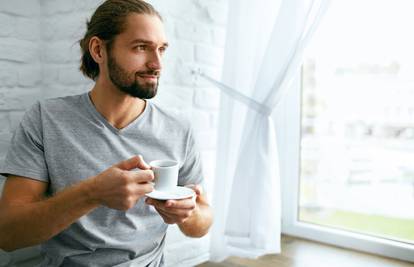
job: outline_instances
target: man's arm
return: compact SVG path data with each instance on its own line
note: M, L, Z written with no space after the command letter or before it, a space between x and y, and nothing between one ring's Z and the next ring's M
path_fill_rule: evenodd
M182 232L187 236L192 237L202 237L207 233L213 221L213 214L206 197L201 191L201 186L194 186L193 189L196 193L196 199L188 198L190 199L161 201L149 198L146 201L147 204L154 206L163 219L166 224L177 224Z
M196 206L190 217L183 222L178 224L181 231L186 235L192 237L201 237L205 235L208 231L213 221L213 216L212 211L208 203L205 195L201 194L197 195L196 202Z
M6 251L11 251L20 248L38 244L49 239L66 228L80 217L97 207L98 203L90 200L89 189L90 185L89 181L82 182L63 191L48 199L43 198L47 188L47 183L37 181L23 177L9 176L5 184L3 194L0 203L0 248Z
M20 248L38 244L47 240L65 229L82 216L101 205L120 210L126 210L134 206L141 197L153 190L153 186L150 182L153 178L153 174L141 157L134 157L117 164L96 176L89 178L62 191L49 198L44 197L48 184L23 177L11 176L6 180L2 197L0 201L0 248L6 251L10 251ZM128 171L138 167L147 170L137 171Z

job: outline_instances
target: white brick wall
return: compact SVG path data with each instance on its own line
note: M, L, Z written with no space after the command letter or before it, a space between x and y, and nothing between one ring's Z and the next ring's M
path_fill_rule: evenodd
M7 0L1 0L0 3L0 9L2 13L32 18L33 17L37 17L40 13L40 8L39 1L37 0L15 0L11 1Z
M21 119L25 110L37 100L46 98L87 92L94 83L82 76L78 70L80 51L77 41L84 35L86 21L102 0L0 0L0 160L4 157L13 131ZM225 36L224 26L227 12L227 0L149 0L163 16L170 46L165 58L163 74L160 83L159 94L154 101L163 105L183 110L192 119L197 139L203 155L206 177L211 177L214 173L214 154L216 147L216 139L215 135L219 97L218 90L199 78L194 77L191 73L192 69L200 68L213 77L220 78ZM3 183L0 177L0 191Z
M0 160L3 158L9 146L9 142L13 130L16 126L16 120L20 120L22 112L33 102L33 99L40 98L42 94L41 85L41 80L40 13L40 4L38 0L27 1L23 0L10 1L6 0L0 0L0 122L1 126L0 135Z

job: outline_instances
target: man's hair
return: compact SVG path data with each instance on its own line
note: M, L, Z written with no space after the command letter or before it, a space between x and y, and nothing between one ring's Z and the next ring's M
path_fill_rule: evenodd
M105 42L109 54L114 39L118 34L122 33L125 27L126 17L131 13L154 15L158 17L162 20L162 18L152 5L142 0L107 0L99 6L94 13L91 18L86 24L87 28L85 35L79 42L82 54L80 69L84 75L94 80L99 76L99 66L92 57L89 50L89 42L92 37L96 36Z

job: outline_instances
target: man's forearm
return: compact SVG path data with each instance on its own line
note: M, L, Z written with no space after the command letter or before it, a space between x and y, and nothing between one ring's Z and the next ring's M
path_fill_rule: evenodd
M0 207L0 248L7 251L11 251L20 248L38 244L47 240L65 229L71 224L87 213L99 206L96 201L92 201L89 196L90 180L86 180L62 191L51 197L45 200L26 204L17 204Z
M213 220L213 216L212 211L209 205L206 202L202 201L197 203L197 207L191 216L187 220L182 223L178 225L180 229L186 236L193 237L201 237L207 234L208 230L211 225Z

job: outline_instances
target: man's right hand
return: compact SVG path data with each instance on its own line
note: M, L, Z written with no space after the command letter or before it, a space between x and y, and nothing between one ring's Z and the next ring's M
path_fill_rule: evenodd
M26 177L10 175L6 181L0 201L0 249L11 251L16 249L39 244L48 240L68 227L77 220L100 205L104 205L112 209L126 210L133 207L140 198L154 189L151 182L154 178L153 173L141 157L136 156L112 166L96 176L89 178L62 190L50 197L44 198L49 184ZM135 167L141 170L134 171Z
M123 210L127 210L133 207L139 199L154 190L153 183L154 175L148 164L143 160L142 156L135 156L127 160L120 162L106 170L96 176L90 178L90 194L92 201L113 209ZM141 169L137 171L130 171L137 168Z

